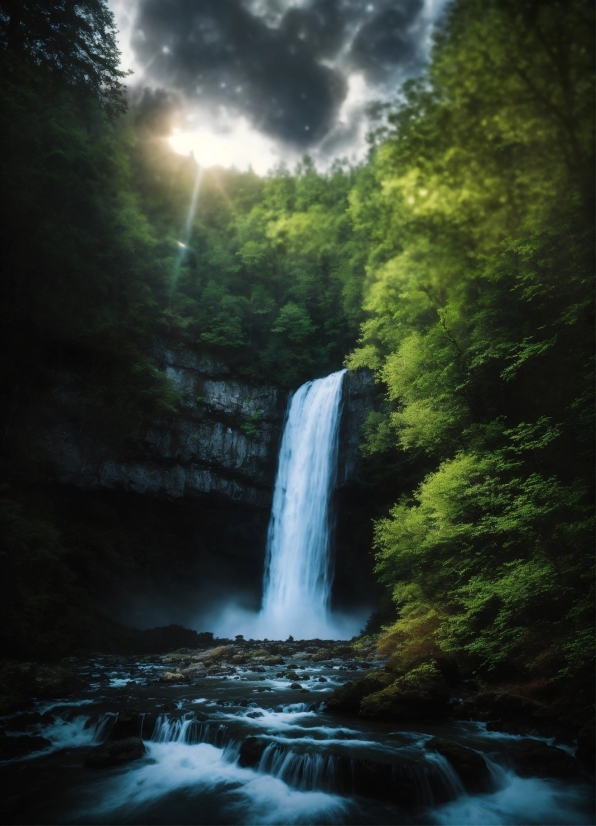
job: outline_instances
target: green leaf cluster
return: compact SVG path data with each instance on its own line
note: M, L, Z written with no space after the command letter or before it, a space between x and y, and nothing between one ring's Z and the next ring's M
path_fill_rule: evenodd
M349 367L369 366L385 388L388 408L369 417L365 431L365 452L385 451L393 443L406 453L432 461L435 467L376 526L377 573L393 594L397 617L382 643L398 664L409 667L424 658L451 654L486 677L582 677L584 687L593 669L593 486L591 473L593 440L593 200L590 196L593 168L593 44L587 4L460 0L452 5L436 42L427 77L408 84L404 106L390 116L385 137L372 153L370 177L359 180L349 196L354 225L370 239L361 344L348 359Z

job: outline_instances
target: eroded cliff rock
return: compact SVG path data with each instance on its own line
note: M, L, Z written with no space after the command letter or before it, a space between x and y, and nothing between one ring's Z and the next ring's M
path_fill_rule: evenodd
M270 507L275 476L278 450L288 398L286 393L271 385L256 386L232 376L227 365L186 349L161 349L157 359L179 393L181 401L179 414L136 433L117 445L107 445L80 426L76 411L81 399L75 376L64 374L58 377L54 391L54 414L44 433L44 447L47 458L48 478L84 489L120 490L169 499L194 498L214 494L242 504L265 509ZM359 450L360 428L374 396L372 375L364 371L346 374L343 390L338 485L342 486L358 480L360 472Z
M362 481L362 462L359 448L362 439L361 430L364 421L367 415L375 406L376 391L372 372L365 370L347 371L344 379L342 393L342 412L340 425L339 440L338 472L337 481L338 487Z
M168 349L161 356L162 365L181 397L180 414L145 429L117 448L102 444L77 428L76 417L72 415L77 403L77 384L68 376L62 378L55 390L55 400L64 411L45 432L45 444L50 470L61 483L69 483L84 489L118 489L148 495L175 499L219 494L230 500L262 508L269 507L274 477L277 452L286 402L285 395L273 386L254 386L230 376L227 366L186 350Z

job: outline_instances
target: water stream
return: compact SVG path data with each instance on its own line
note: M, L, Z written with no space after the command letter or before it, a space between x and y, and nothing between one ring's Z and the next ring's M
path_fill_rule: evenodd
M301 386L292 397L281 444L266 556L263 599L260 620L263 636L279 639L289 635L304 638L333 638L334 632L330 626L329 604L332 576L330 554L330 501L336 478L341 391L345 369L321 379L308 382Z
M325 711L324 701L334 687L361 674L365 665L332 656L325 662L316 662L295 646L281 668L298 670L302 689L296 691L279 672L280 665L260 666L256 660L236 667L233 674L202 678L194 684L165 685L159 678L172 666L161 662L100 656L77 667L83 684L76 694L53 703L37 703L38 718L32 719L31 711L2 718L8 737L39 733L51 741L45 750L0 765L0 781L4 790L2 804L13 808L3 821L15 824L306 824L394 824L402 826L433 824L538 826L594 823L593 788L587 775L558 779L519 776L513 769L512 757L526 738L486 731L483 724L445 720L395 723L333 716ZM91 748L106 740L122 709L137 709L143 718L140 731L147 752L134 762L102 769L84 768L84 758ZM426 747L433 735L457 742L482 754L491 770L491 782L482 792L470 792L446 760ZM251 766L244 764L240 753L248 738L262 746Z

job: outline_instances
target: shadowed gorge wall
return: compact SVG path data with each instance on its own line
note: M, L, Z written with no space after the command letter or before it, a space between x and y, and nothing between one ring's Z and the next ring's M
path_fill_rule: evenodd
M173 622L209 629L209 612L217 604L234 598L251 610L260 603L266 535L288 394L272 385L253 385L234 376L228 365L188 349L163 348L154 354L179 394L179 413L145 427L123 439L105 439L103 428L91 426L85 418L84 371L68 368L56 373L43 412L36 421L43 460L43 484L58 515L58 526L68 544L107 548L91 592L96 605L127 624L148 626ZM346 374L343 385L338 480L335 507L340 528L336 533L336 569L332 602L344 611L376 600L370 553L372 498L367 490L359 449L361 423L374 402L372 375L364 371ZM72 557L80 581L90 583L90 573Z

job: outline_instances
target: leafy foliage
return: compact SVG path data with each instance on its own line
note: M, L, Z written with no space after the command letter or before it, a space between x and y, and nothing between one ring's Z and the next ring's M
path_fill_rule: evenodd
M200 174L193 160L175 155L167 148L168 116L159 94L149 94L125 117L123 105L112 16L103 0L23 2L0 1L0 149L2 282L0 286L1 469L10 484L1 497L4 626L37 652L54 643L64 653L73 642L73 613L86 611L88 595L137 562L147 548L127 551L128 538L62 512L59 520L36 494L45 464L38 434L59 372L77 376L81 387L77 425L81 436L120 446L149 423L177 415L179 398L152 353L164 342L214 354L250 380L290 387L339 367L350 349L349 366L373 369L386 400L365 423L363 451L371 485L379 491L375 540L378 574L393 599L396 621L386 627L381 645L398 671L425 676L449 655L485 679L550 677L584 688L592 674L593 604L592 514L593 226L593 10L582 0L457 0L451 4L425 76L406 85L404 101L372 139L370 160L358 169L339 162L323 176L306 157L293 174L281 168L265 178L216 168ZM249 437L259 432L258 413L240 425ZM187 208L198 185L197 212L189 217ZM401 493L389 513L384 504Z
M21 56L49 70L62 81L80 91L93 94L112 118L126 111L122 79L128 74L119 68L119 53L116 41L116 29L113 17L105 0L79 0L75 3L63 0L0 0L0 46L5 52L5 70L15 58L18 71Z
M350 366L370 366L384 385L391 408L368 419L366 451L384 451L393 439L404 451L433 458L436 467L376 525L377 571L394 596L398 619L387 631L383 645L403 667L428 658L452 653L486 676L515 672L517 677L591 675L593 596L591 451L592 447L593 201L589 196L593 166L593 115L586 103L593 84L591 35L584 26L591 12L583 2L538 4L461 0L453 5L436 44L427 79L409 84L406 104L389 118L392 129L372 157L375 185L360 180L350 196L353 221L370 239L366 311L360 347L349 357Z

